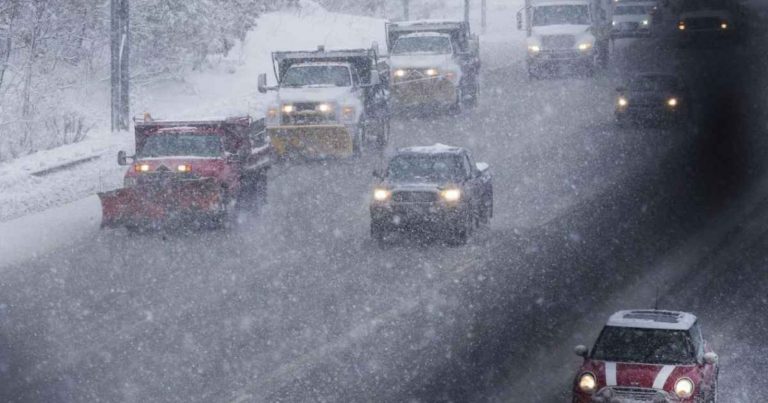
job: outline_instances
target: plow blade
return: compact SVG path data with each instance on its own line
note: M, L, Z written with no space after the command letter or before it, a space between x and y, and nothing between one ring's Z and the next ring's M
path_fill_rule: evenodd
M305 127L298 127L270 129L270 135L274 149L279 157L287 157L294 155L310 158L341 157L350 157L353 153L353 145L352 136L347 128L343 126L309 126Z
M224 201L220 187L212 180L194 180L142 185L99 193L102 209L102 228L113 228L123 226L150 226L176 219L183 220L215 216L223 211Z

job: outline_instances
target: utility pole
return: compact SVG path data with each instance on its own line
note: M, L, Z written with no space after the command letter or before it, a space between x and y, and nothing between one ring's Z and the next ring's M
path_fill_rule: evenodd
M464 21L468 24L469 24L470 6L470 0L464 0Z
M129 0L111 0L111 117L111 127L112 131L128 130L129 126L130 107L129 84L130 76L129 72L130 62Z
M486 33L487 23L487 1L485 0L481 0L481 25L482 33L484 34Z
M403 20L407 21L410 19L409 14L409 0L402 0L403 6Z

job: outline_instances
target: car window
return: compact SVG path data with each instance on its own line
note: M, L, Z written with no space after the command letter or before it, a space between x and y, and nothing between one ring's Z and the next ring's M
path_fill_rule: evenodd
M688 331L682 330L650 329L606 326L600 335L593 349L592 358L606 361L657 364L690 364L696 362L696 353L695 348L690 339Z
M392 180L399 181L414 181L418 182L427 181L455 181L460 180L466 177L464 164L459 156L453 155L402 155L394 157L389 163L387 173L387 177Z

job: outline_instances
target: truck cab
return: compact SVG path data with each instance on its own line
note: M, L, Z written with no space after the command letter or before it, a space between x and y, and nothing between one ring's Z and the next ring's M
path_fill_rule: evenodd
M323 158L332 156L343 157L361 154L366 145L372 143L380 149L386 145L389 135L389 118L386 88L379 75L377 54L375 49L327 51L321 47L317 51L299 52L274 52L273 59L278 85L274 87L266 87L266 74L259 76L259 91L265 93L270 90L276 91L275 101L268 107L265 122L277 155L281 157L298 156Z
M517 13L518 29L526 30L527 65L530 78L537 78L544 72L562 66L581 68L590 76L596 69L607 64L611 24L610 14L611 6L607 0L526 0L526 7Z
M463 107L476 105L479 89L479 72L480 68L479 43L477 37L471 34L468 23L452 21L424 20L392 23L387 24L387 29L391 90L394 106L402 110L418 107L451 107L458 110Z

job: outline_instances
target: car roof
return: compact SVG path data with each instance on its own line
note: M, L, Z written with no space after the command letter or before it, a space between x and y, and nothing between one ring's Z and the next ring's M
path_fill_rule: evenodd
M443 37L450 38L450 35L446 34L447 33L433 32L416 32L414 33L406 34L399 37L398 39L404 38L423 37Z
M396 155L409 154L423 154L427 155L448 154L456 154L456 155L465 153L466 149L460 147L442 144L440 143L436 143L429 146L415 146L400 148L397 151Z
M696 316L689 313L678 311L657 310L647 309L645 310L627 310L619 311L610 316L606 326L669 330L689 330L697 320Z

